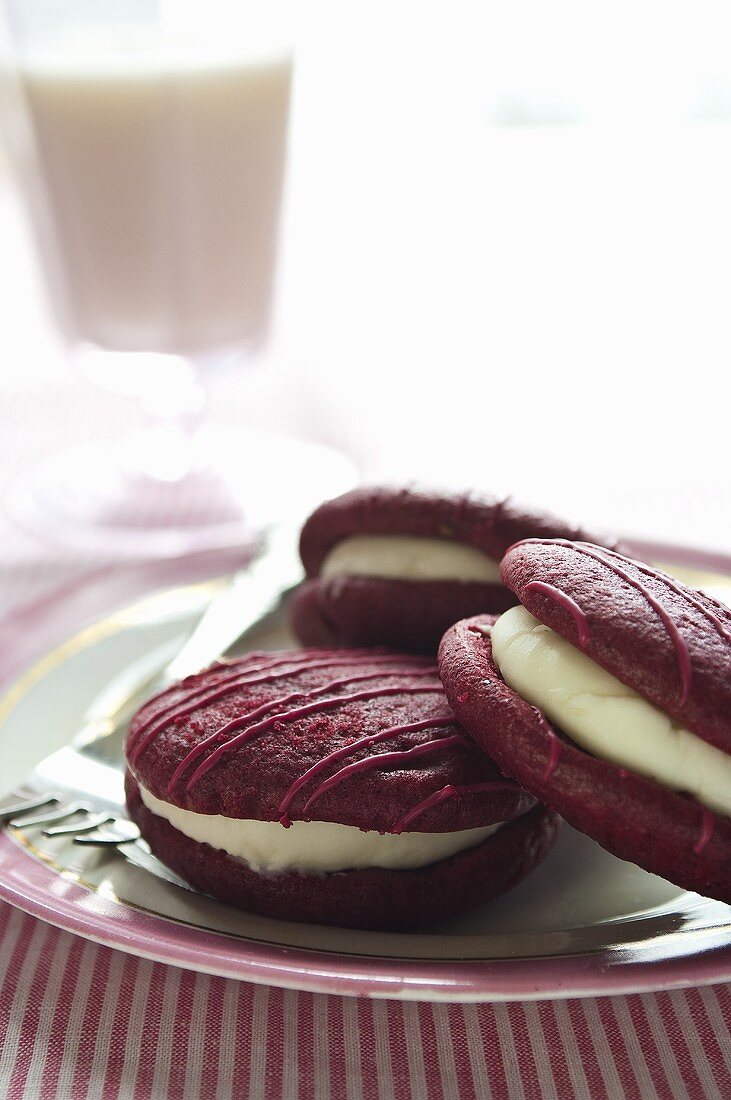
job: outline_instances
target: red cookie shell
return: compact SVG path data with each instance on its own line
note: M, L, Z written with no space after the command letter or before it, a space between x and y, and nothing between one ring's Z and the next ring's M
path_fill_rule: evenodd
M492 621L479 616L456 624L446 634L439 650L440 669L447 696L456 714L480 746L498 762L500 768L575 827L615 854L690 890L731 903L731 818L712 812L691 796L675 792L654 781L590 755L567 738L502 680L493 660L490 639L479 629Z
M513 887L547 855L553 845L559 825L557 817L540 806L502 827L498 832L479 845L434 864L414 870L363 869L316 876L298 873L258 874L240 860L210 846L190 840L162 818L150 812L141 801L137 782L127 773L126 790L130 816L138 823L154 854L199 890L235 905L279 919L381 930L395 930L435 923L480 904Z
M651 567L590 544L530 539L511 547L501 565L501 577L532 615L586 653L591 659L698 736L725 752L731 752L731 611L697 589L693 589ZM563 596L575 604L573 611L567 609Z
M496 766L467 737L448 706L434 661L386 651L301 650L250 655L230 665L219 665L186 680L151 700L134 716L125 750L132 775L154 796L194 812L271 821L293 819L329 821L386 832L423 801L450 786L461 790L432 804L407 827L413 831L450 831L478 827L518 816L531 808L535 799L504 781ZM426 728L398 733L369 745L356 745L361 739L416 722ZM355 767L305 809L306 803L324 781L356 763ZM418 748L417 755L394 760L381 755ZM318 770L295 792L292 785L314 766ZM461 789L484 783L499 785L486 792ZM232 721L237 728L221 732Z
M340 645L385 646L414 653L435 654L444 631L457 620L473 613L476 608L486 608L499 613L516 603L514 595L501 584L428 580L415 582L380 578L339 576L331 578L306 581L295 593L289 608L290 619L295 635L305 645Z

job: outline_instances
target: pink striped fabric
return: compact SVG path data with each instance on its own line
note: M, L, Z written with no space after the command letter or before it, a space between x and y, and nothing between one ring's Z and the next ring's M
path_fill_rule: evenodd
M555 1098L697 1099L731 1097L731 987L720 986L651 995L530 1003L459 1005L373 1001L282 990L193 973L132 957L61 932L0 902L0 1096L5 1100L110 1100L117 1097L132 1100L223 1100L245 1096L251 1100L372 1100Z

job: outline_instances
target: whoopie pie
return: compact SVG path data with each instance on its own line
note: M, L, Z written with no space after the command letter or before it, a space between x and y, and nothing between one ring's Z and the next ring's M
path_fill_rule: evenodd
M435 660L387 651L307 649L253 654L186 679L149 701L133 719L126 746L128 810L155 854L200 891L248 909L282 919L379 929L395 929L430 924L475 906L514 885L548 853L556 834L558 818L506 777L463 731L446 701Z
M322 504L307 520L301 533L300 550L307 577L291 604L291 620L296 636L305 645L384 645L411 652L435 654L443 632L460 618L482 612L499 613L517 602L513 593L501 582L499 566L504 552L517 540L530 536L581 538L590 537L574 526L550 514L525 507L510 499L482 493L454 493L411 487L362 487Z
M458 623L447 632L440 647L440 668L447 696L458 718L501 769L577 828L617 855L686 888L731 903L731 611L711 597L652 567L596 545L559 539L530 539L513 546L503 558L501 575L521 603L496 619L478 616Z

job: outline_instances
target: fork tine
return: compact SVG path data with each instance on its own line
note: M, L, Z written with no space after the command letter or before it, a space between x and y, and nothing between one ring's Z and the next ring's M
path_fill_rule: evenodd
M74 843L81 845L87 845L105 847L115 847L133 842L139 839L140 833L136 825L128 820L115 818L112 825L106 829L102 826L92 832L74 837Z
M59 803L61 797L53 791L45 794L19 802L13 804L0 809L0 824L6 823L18 815L23 813L41 808L45 806Z
M79 834L92 831L98 827L114 820L114 815L111 813L101 813L88 815L83 822L79 822L47 828L42 830L43 837L55 837L59 836Z
M62 821L71 816L78 813L88 814L90 807L82 802L75 802L67 805L59 807L59 809L50 813L29 817L23 817L11 819L8 823L11 828L21 828L48 824L51 825L58 821Z

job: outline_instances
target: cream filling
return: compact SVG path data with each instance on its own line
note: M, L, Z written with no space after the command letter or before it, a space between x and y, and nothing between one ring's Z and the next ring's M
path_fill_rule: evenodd
M504 680L529 702L540 708L561 730L593 755L655 780L669 788L690 793L712 810L731 816L731 757L674 722L671 717L633 691L548 627L541 624L520 605L502 614L492 629L491 636L494 659Z
M369 535L348 537L337 543L327 556L321 568L321 576L327 578L344 575L413 580L453 580L467 582L500 583L499 563L479 550L466 544L445 539L394 535Z
M152 812L166 820L184 835L195 841L208 844L246 862L256 872L278 872L297 871L318 874L363 868L413 869L431 864L479 844L497 831L502 823L461 831L441 833L404 832L400 834L384 834L335 823L315 821L294 821L288 829L277 822L230 818L220 815L199 814L165 802L140 786L141 800Z

